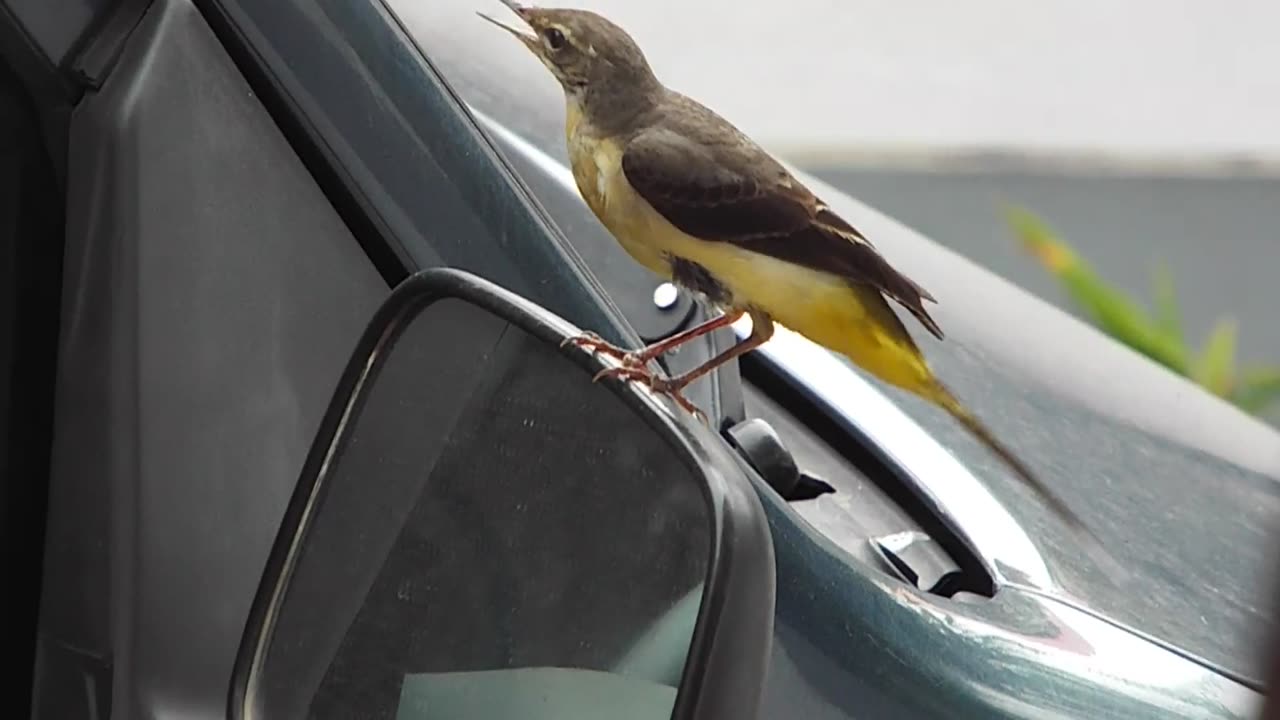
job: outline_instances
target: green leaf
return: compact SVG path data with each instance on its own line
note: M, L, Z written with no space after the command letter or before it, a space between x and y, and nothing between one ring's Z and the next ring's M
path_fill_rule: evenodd
M1124 293L1108 284L1069 245L1058 239L1053 230L1033 213L1021 208L1005 206L1005 215L1015 235L1025 249L1056 277L1075 305L1101 330L1150 358L1177 372L1185 374L1189 353L1182 343L1161 330L1140 305Z
M1245 411L1258 414L1280 399L1280 366L1253 367L1241 372L1232 400Z
M1180 314L1171 270L1165 262L1160 262L1155 269L1153 280L1153 293L1155 320L1158 329L1169 339L1180 344L1184 343L1183 333L1181 325Z
M1038 216L1028 210L1014 205L1004 204L1003 209L1006 221L1024 248L1052 273L1056 275L1079 261L1070 247L1058 239L1057 233Z
M1158 264L1153 277L1153 305L1151 314L1130 296L1109 284L1041 219L1029 210L1003 203L1006 221L1023 248L1057 279L1071 300L1091 322L1112 337L1236 404L1246 411L1257 414L1280 400L1280 366L1255 367L1237 374L1235 369L1238 329L1235 319L1224 318L1214 325L1199 355L1186 344L1171 270L1163 263Z
M1234 377L1237 336L1237 322L1231 318L1222 318L1215 324L1193 369L1191 376L1194 381L1220 396L1231 397Z
M1077 304L1083 307L1097 326L1111 336L1159 363L1181 374L1186 373L1188 352L1184 346L1161 331L1138 304L1122 293L1104 282L1085 267L1061 278Z

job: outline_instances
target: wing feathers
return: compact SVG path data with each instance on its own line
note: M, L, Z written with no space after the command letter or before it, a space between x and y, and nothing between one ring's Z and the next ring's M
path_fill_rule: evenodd
M713 149L668 130L656 129L644 133L630 141L622 157L622 169L630 185L670 222L684 232L703 239L730 243L781 260L844 277L850 283L870 285L902 305L935 336L942 340L944 334L923 307L923 300L934 301L928 292L892 267L860 232L828 208L776 164L769 161L741 173L714 155Z

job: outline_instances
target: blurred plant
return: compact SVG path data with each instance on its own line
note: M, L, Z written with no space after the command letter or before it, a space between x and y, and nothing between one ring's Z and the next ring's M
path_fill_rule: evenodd
M1186 377L1250 413L1259 414L1280 398L1280 365L1236 367L1237 323L1232 317L1223 317L1215 324L1198 353L1184 338L1172 274L1162 262L1154 273L1152 308L1150 312L1124 292L1110 285L1039 217L1022 207L1005 206L1006 220L1023 247L1059 281L1071 299L1097 327L1151 359Z

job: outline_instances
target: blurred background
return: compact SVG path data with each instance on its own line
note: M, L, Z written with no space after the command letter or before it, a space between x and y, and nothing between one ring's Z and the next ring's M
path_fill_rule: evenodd
M1074 314L1272 422L1280 421L1280 324L1274 320L1280 262L1280 108L1280 2L1241 0L1218 4L1189 0L975 0L959 4L946 0L788 0L784 2L711 0L564 0L561 4L601 11L633 33L663 81L717 110L770 150Z

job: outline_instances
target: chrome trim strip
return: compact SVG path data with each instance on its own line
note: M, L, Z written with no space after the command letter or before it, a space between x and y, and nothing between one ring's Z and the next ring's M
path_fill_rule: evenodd
M1007 584L1009 580L1001 566L1018 574L1017 581L1045 590L1058 589L1039 550L1016 520L977 477L895 403L834 353L779 325L772 339L757 350L776 368L825 403L833 411L864 434L910 477L918 488L950 516L955 528L966 536L994 574L997 582ZM579 194L570 170L550 155L470 105L468 108L487 131L556 180L575 196ZM750 318L744 318L732 327L740 339L750 334ZM793 170L802 180L805 174Z

